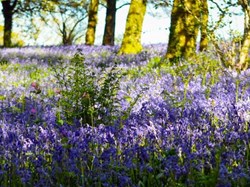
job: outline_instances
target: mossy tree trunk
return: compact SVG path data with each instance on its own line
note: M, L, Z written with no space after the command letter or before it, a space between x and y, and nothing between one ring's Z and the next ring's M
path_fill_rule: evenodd
M131 2L126 22L126 27L121 46L118 53L121 54L136 54L140 52L141 52L142 48L141 41L141 35L143 24L144 17L146 12L146 8L147 0L131 0Z
M86 45L94 45L95 39L95 35L96 27L98 19L98 10L99 0L91 0L89 7L88 16L88 24L86 33L85 42Z
M2 1L2 5L3 9L2 10L4 18L4 35L3 39L4 47L11 47L12 43L11 42L11 37L13 21L14 10L16 5L17 5L18 0L16 0L11 3L11 1L9 0L4 0L6 1Z
M201 0L200 5L201 9L200 16L200 20L201 24L200 28L201 38L199 47L199 51L202 51L200 52L207 50L208 44L208 33L207 31L208 27L209 13L208 8L208 4L207 0Z
M104 45L108 45L113 46L114 44L115 32L115 28L116 10L116 0L107 0L107 4L106 17L104 33L103 40L102 44Z
M198 34L200 23L200 12L199 1L195 0L174 0L171 16L171 22L169 40L167 54L164 56L172 62L176 62L183 58L187 59L188 57L193 56L196 52L196 42Z
M242 70L247 69L248 67L249 54L250 42L250 5L248 4L248 0L239 0L238 2L241 6L243 10L244 14L244 34L242 42L242 45L240 51L239 57L239 61L236 66L237 69Z

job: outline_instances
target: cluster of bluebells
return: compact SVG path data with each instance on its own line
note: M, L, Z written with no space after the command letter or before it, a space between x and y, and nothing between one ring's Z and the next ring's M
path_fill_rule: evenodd
M6 48L1 50L0 59L1 62L9 63L28 64L32 63L33 64L43 65L45 64L56 63L60 61L67 62L73 57L76 51L80 50L86 58L85 63L92 65L97 67L103 65L107 66L108 64L113 65L113 63L118 63L122 65L128 65L126 66L136 65L140 65L137 63L145 64L151 57L161 56L165 53L166 47L165 43L160 45L149 45L145 46L145 50L141 54L137 55L129 55L117 56L118 51L120 46L113 46L115 47L107 46L87 46L83 45L61 46L48 46L42 47L10 48Z
M194 76L187 81L166 71L159 74L152 73L136 78L123 77L117 93L120 103L120 115L115 124L92 127L87 124L81 125L73 125L58 123L56 102L60 99L60 94L52 74L43 72L49 71L49 63L35 63L39 71L43 76L30 76L35 69L31 62L23 63L15 69L20 59L6 66L0 66L0 163L0 186L100 186L138 186L142 185L167 186L185 185L190 186L200 185L213 186L245 186L250 185L250 131L249 127L250 119L250 71L248 70L239 74L228 70L223 71L216 81L211 84L212 75L207 74L205 84L201 75ZM103 64L119 62L119 67L126 69L145 64L153 57L162 54L163 49L160 45L159 50L151 53L146 51L138 56L116 56L117 47L98 47L94 48L82 46L86 59L92 61L96 69ZM62 48L46 48L44 54L42 49L25 49L30 59L29 50L40 50L45 59L47 52L50 57L64 51L76 51L73 46ZM71 55L62 57L66 60ZM102 56L97 55L101 49ZM3 50L3 54L8 53Z

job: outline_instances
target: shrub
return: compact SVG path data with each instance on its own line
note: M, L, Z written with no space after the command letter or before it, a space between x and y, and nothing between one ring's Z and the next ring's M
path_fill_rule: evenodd
M119 106L119 102L116 96L117 90L119 86L121 76L119 71L116 65L110 68L103 66L99 73L85 63L85 59L83 55L79 49L78 51L70 61L69 63L65 63L61 61L59 64L51 66L55 73L55 77L59 86L60 99L57 104L59 109L60 109L57 113L58 123L64 123L63 119L65 119L67 123L71 124L75 123L86 124L93 126L100 124L109 124L115 121L117 114Z

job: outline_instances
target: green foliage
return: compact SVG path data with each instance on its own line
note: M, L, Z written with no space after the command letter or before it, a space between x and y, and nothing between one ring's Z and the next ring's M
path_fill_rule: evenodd
M7 69L10 63L8 59L1 54L0 55L0 70L4 70L3 71Z
M129 69L124 72L128 77L129 78L133 79L134 78L139 78L144 76L148 74L157 73L158 76L161 70L160 65L161 67L162 58L157 56L157 57L152 58L146 65L138 66Z
M57 81L59 86L60 98L58 103L58 107L61 111L57 114L58 122L63 125L63 119L65 119L67 123L72 124L75 122L80 122L82 125L87 124L94 126L101 124L110 125L116 118L117 114L117 110L119 107L119 102L116 97L117 90L120 82L120 72L117 70L116 65L109 70L105 69L105 67L101 70L102 74L100 76L96 73L89 67L85 64L84 60L84 56L78 51L71 60L69 64L63 63L58 64L60 65L54 65L52 66L55 73L55 77Z
M0 66L7 66L9 63L9 61L5 58L1 57L0 60Z

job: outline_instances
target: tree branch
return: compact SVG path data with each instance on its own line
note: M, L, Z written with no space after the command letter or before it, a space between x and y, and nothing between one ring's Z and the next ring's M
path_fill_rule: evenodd
M99 2L100 5L106 8L107 8L106 4L105 4L101 2Z
M126 3L124 4L123 4L117 8L116 7L116 11L120 9L125 6L130 5L130 3Z
M77 21L73 26L70 31L69 36L71 36L75 30L75 29L79 23L85 19L86 17L87 19L87 15Z
M222 10L219 4L213 0L210 0L210 2L211 2L216 5L216 6L220 12L224 14L225 13L227 12L223 10Z
M16 6L18 1L18 0L15 0L11 6L11 8L13 11Z

